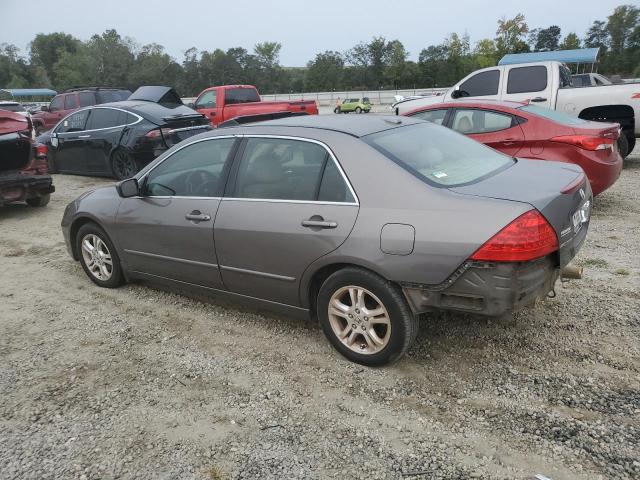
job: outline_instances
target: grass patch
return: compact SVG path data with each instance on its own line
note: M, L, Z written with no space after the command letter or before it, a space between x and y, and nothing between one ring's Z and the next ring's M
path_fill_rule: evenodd
M619 268L615 270L615 274L619 275L628 276L630 273L628 269L624 268Z
M603 268L608 266L608 264L606 260L598 258L589 258L584 260L584 265L587 266L599 267L603 267Z
M212 466L207 468L203 471L204 477L208 480L222 480L226 477L223 470L220 468L216 466Z

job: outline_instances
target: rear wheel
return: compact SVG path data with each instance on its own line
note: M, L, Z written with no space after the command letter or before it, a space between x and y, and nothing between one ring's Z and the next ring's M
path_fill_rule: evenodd
M120 149L115 151L112 155L112 160L111 165L113 174L118 180L122 180L133 177L138 172L138 168L135 159L125 151Z
M93 223L88 223L80 227L76 236L76 250L79 255L81 264L86 274L93 282L102 287L110 288L114 288L124 283L124 278L118 255L111 241L105 232L97 225Z
M369 271L357 268L346 268L335 273L326 280L320 289L317 300L317 315L321 326L330 343L344 356L351 361L369 366L380 366L397 360L406 352L417 335L418 327L418 319L411 311L400 289L390 282Z
M362 113L362 109L360 107L356 107L355 112L357 114L358 114Z
M43 207L47 205L50 201L50 194L46 194L38 197L35 197L26 199L26 203L30 206L33 207Z
M617 145L620 155L624 158L626 158L630 152L629 149L629 143L627 138L625 134L623 132L619 137L617 141Z

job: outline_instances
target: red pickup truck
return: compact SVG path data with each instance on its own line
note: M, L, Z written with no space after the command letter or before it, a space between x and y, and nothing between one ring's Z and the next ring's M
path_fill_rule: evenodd
M297 114L307 114L314 115L319 113L315 100L304 100L273 102L262 102L256 87L249 85L227 85L207 88L199 94L192 107L206 116L214 127L221 123L229 120L246 118L254 121L269 118L269 114L276 114L284 112L291 112Z

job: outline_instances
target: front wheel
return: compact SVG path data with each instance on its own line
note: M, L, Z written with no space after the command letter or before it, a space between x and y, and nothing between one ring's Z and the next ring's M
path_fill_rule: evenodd
M405 354L417 335L418 323L417 317L412 313L399 287L369 271L357 268L346 268L331 275L323 284L317 297L317 315L321 326L330 343L344 356L351 361L369 366L381 366L395 361Z
M93 223L88 223L80 227L76 236L76 250L79 255L81 264L86 274L93 282L102 287L110 288L114 288L124 283L124 278L118 255L111 241L103 229Z
M360 107L356 107L355 112L357 114L358 114L362 113L362 109Z
M116 150L112 155L112 171L115 178L119 180L122 180L133 177L138 171L137 163L133 157L124 150Z

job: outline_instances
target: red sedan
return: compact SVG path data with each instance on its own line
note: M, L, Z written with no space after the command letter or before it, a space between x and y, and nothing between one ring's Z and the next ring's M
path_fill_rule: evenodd
M551 160L577 164L583 168L591 184L594 196L609 188L618 178L622 168L623 160L617 149L616 141L619 135L619 125L615 124L587 121L565 115L559 112L524 103L472 100L444 103L421 108L404 114L451 128L510 156L530 159Z

